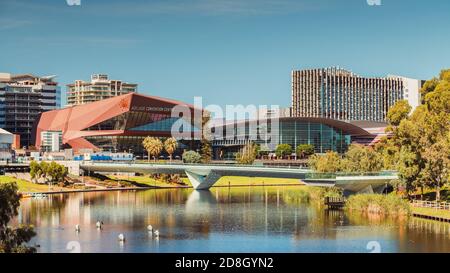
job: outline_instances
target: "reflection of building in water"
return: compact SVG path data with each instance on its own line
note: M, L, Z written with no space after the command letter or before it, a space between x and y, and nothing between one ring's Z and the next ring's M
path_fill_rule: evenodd
M200 240L199 245L207 245L228 236L253 242L261 240L261 244L275 243L274 248L286 250L335 251L349 251L368 252L366 245L370 240L379 240L382 252L433 251L450 252L449 238L450 234L450 225L425 221L405 222L378 217L370 218L340 211L328 211L307 202L304 196L304 191L297 187L242 187L238 188L216 187L211 192L197 193L187 189L84 193L53 195L46 199L36 200L26 199L21 202L19 223L33 224L39 228L38 243L42 243L44 251L50 251L53 246L64 244L63 251L67 241L78 237L93 244L93 250L100 249L114 251L107 247L111 242L102 241L113 232L128 234L147 242L135 242L125 245L144 244L150 251L154 250L151 239L147 234L147 226L150 224L161 232L161 241L176 240L170 243L176 247L192 250L191 246L183 245L183 240ZM94 226L97 220L104 221L106 233L99 233ZM75 224L81 224L81 232L77 236L73 229ZM117 247L117 235L114 235L112 244Z

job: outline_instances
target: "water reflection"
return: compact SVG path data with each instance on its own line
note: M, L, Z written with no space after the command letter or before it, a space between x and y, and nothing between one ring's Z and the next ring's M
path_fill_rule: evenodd
M326 210L319 206L309 204L303 187L244 187L240 188L214 188L210 191L195 191L188 189L168 189L141 191L81 193L53 195L46 199L23 200L16 222L35 224L38 235L33 241L41 245L40 252L67 252L67 242L76 241L80 243L82 252L295 252L367 252L366 246L369 241L379 241L383 252L450 252L450 228L448 224L429 222L417 219L389 219L350 214L339 211ZM146 228L150 224L161 233L159 241ZM126 242L121 245L116 238L121 232L126 236ZM95 225L98 220L104 223L102 230L96 229ZM80 225L80 233L75 232L76 224Z
M211 211L217 206L217 200L213 193L209 191L192 191L187 199L185 207L186 207L186 213L191 214L196 214L207 213Z

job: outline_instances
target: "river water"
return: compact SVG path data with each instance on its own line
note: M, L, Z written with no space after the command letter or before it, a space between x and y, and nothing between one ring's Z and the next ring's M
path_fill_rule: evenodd
M377 217L370 217L338 211L328 211L316 202L308 202L303 186L270 187L213 188L209 191L196 191L189 189L163 189L140 191L126 191L55 194L43 199L23 199L16 223L34 224L37 234L31 243L39 245L38 252L193 252L197 253L212 252L358 252L450 252L450 224L435 222L414 218L400 220ZM159 239L146 229L149 224L160 231ZM98 220L104 223L101 231L94 226ZM118 236L121 232L126 238L124 243L118 242ZM80 225L80 232L75 231L76 224Z

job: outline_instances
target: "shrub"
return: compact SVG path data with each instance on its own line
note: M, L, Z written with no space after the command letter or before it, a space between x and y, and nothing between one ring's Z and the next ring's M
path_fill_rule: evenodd
M314 145L310 144L301 144L296 147L296 153L299 158L304 158L309 156L313 154L314 154Z
M393 194L386 195L376 194L360 194L358 195L353 195L349 197L346 203L345 208L351 211L359 211L369 213L381 214L386 215L406 215L410 214L410 208L409 204L406 200L399 197Z
M277 145L275 152L277 156L282 158L286 156L290 156L292 153L292 146L288 144L281 144Z
M202 156L198 153L194 151L186 151L188 152L184 152L182 156L182 159L184 163L201 163L202 159Z
M257 146L253 143L249 143L245 145L241 151L241 152L236 154L236 159L239 164L253 164L256 158L257 154Z

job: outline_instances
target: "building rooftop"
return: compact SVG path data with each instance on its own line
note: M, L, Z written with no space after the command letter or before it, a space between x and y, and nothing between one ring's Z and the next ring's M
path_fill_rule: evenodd
M11 135L13 134L1 128L0 129L0 134L4 134Z

